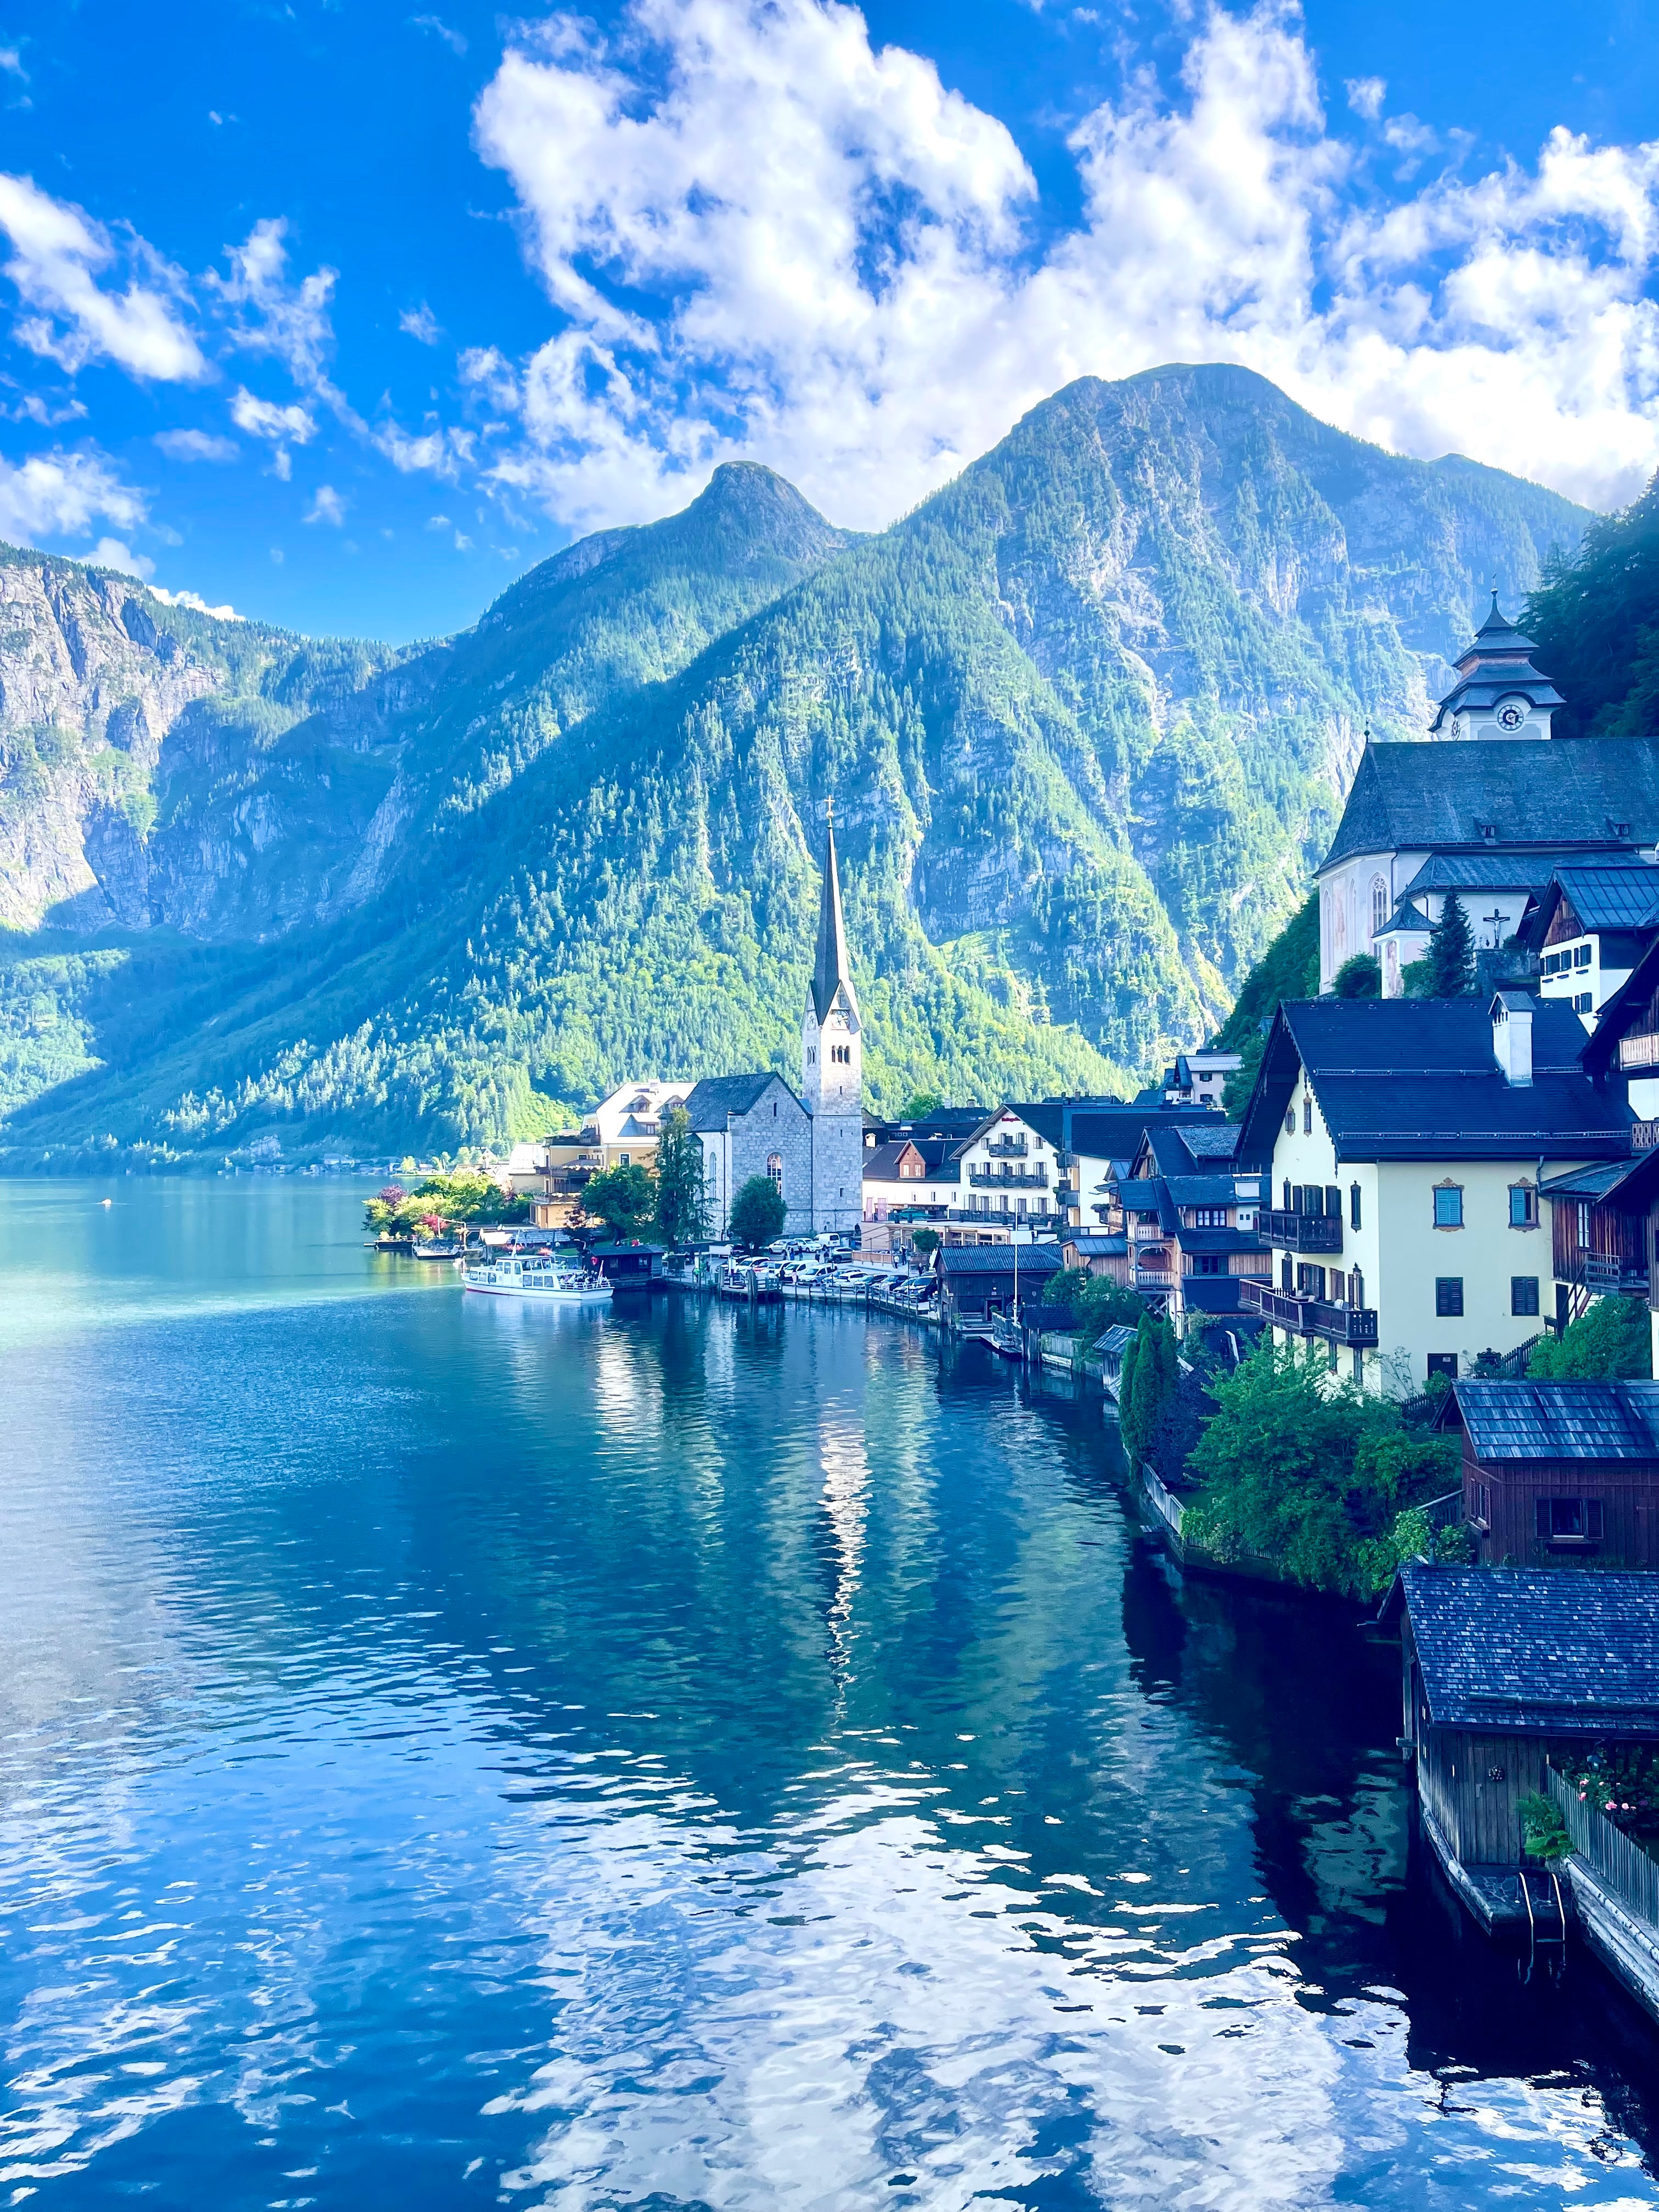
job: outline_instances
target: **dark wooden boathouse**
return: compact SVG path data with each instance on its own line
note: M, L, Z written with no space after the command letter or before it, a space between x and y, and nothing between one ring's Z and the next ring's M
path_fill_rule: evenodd
M1402 1645L1403 1748L1415 1765L1423 1831L1454 1888L1483 1929L1525 1926L1520 1798L1547 1792L1552 1752L1563 1765L1601 1742L1659 1742L1659 1576L1509 1567L1449 1567L1418 1563L1403 1567L1384 1606L1384 1619L1399 1620Z

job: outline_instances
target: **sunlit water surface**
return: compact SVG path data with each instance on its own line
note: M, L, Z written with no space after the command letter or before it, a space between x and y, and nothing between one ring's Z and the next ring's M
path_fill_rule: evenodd
M1582 1961L1557 1989L1471 1937L1417 1856L1397 1752L1397 1659L1340 1612L1175 1577L1127 1515L1097 1406L1032 1395L975 1349L952 1363L901 1325L806 1311L740 1312L669 1297L598 1317L465 1297L450 1273L365 1253L349 1184L0 1184L0 2202L75 2205L596 2208L1653 2205L1657 2045L1632 2008Z

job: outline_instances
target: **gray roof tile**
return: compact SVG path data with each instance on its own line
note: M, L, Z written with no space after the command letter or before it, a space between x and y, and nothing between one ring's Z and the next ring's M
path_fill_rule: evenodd
M1436 1725L1587 1736L1659 1736L1659 1575L1552 1569L1459 1568L1413 1565L1403 1568L1396 1588L1408 1611L1431 1720Z

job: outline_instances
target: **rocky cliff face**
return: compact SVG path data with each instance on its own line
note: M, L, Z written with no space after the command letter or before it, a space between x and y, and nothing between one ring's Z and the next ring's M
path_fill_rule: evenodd
M283 1129L398 1142L416 1122L459 1143L497 1134L540 1093L580 1098L637 1069L792 1063L823 800L837 805L876 1098L1122 1085L1209 1024L1299 896L1364 734L1419 735L1487 577L1516 599L1586 518L1554 495L1467 462L1404 462L1326 428L1246 371L1184 369L1067 387L923 508L877 538L848 538L764 469L725 469L685 513L642 530L599 533L528 574L463 637L401 656L185 617L132 586L22 556L7 571L27 600L0 653L7 746L5 913L69 931L161 927L215 948L210 1019L195 957L181 955L146 1035L124 1028L106 970L51 985L107 1071L42 1098L26 1132L68 1144L86 1118L180 1149Z

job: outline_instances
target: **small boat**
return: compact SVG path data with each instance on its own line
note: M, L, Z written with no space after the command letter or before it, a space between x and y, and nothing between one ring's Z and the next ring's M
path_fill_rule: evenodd
M428 1242L415 1242L412 1247L412 1256L418 1260L452 1260L462 1255L463 1248L460 1243L453 1240L435 1240Z
M598 1305L611 1303L613 1287L604 1276L568 1264L560 1264L537 1255L521 1257L504 1255L479 1264L465 1266L461 1272L465 1290L490 1295L526 1298L535 1302Z

